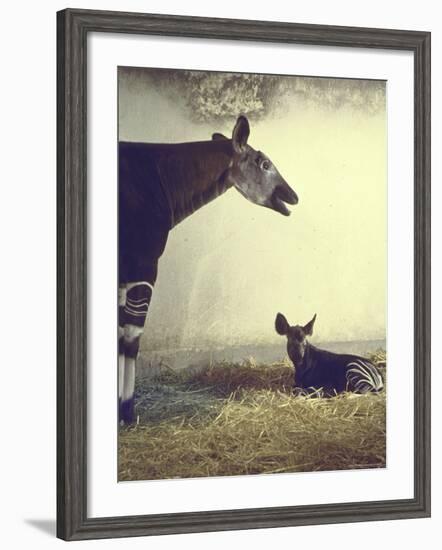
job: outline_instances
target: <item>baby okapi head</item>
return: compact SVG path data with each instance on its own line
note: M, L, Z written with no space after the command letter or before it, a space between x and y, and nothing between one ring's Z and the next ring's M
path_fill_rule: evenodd
M287 351L290 358L295 365L303 362L307 343L306 337L313 335L313 328L316 318L316 313L314 316L306 325L302 326L300 325L290 326L284 314L278 313L275 320L275 329L278 334L287 336Z

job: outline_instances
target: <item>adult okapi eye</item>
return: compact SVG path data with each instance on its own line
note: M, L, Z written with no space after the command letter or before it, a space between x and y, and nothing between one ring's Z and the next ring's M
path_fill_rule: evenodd
M270 161L266 160L264 160L261 164L261 168L264 170L269 170L271 165Z

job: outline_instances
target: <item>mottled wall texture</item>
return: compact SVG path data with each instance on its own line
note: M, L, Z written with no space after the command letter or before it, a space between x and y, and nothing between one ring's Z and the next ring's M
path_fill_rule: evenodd
M273 329L276 312L283 311L291 322L306 322L317 312L315 340L359 340L385 338L386 317L387 223L387 169L386 82L287 76L250 75L129 68L119 68L119 140L154 142L178 142L206 140L216 131L230 136L237 116L242 113L248 116L251 128L250 145L266 153L301 199L289 218L250 203L233 188L186 220L171 232L166 250L159 263L159 273L141 349L224 346L243 344L280 342Z

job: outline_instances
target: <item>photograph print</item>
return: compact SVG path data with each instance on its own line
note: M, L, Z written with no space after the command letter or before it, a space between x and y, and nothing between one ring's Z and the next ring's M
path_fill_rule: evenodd
M368 469L386 467L387 338L386 333L387 275L387 142L385 81L132 67L118 67L118 365L118 481L124 481Z

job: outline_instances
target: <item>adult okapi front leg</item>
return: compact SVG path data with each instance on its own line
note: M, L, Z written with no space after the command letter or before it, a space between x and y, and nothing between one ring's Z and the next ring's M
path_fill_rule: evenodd
M119 289L119 401L119 418L122 423L132 423L134 419L134 397L136 366L136 360L139 352L140 339L144 331L144 326L154 286L145 281L141 281L122 285Z

